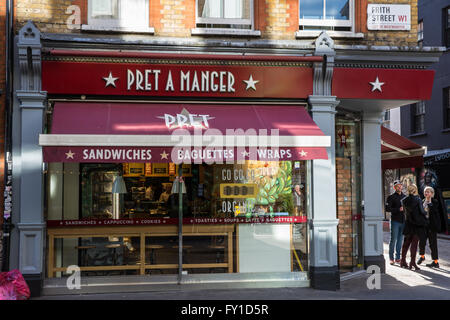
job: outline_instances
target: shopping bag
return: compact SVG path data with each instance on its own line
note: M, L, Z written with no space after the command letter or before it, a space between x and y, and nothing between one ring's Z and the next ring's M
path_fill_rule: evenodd
M0 300L25 300L29 299L30 295L30 291L28 286L22 275L19 270L15 269L8 272L0 272Z

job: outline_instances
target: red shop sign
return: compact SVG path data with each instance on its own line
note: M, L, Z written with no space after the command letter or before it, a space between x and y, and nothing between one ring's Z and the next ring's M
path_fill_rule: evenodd
M313 71L311 63L307 61L287 61L283 62L269 61L233 61L229 60L200 62L196 60L186 61L182 56L179 60L155 59L130 59L87 57L82 58L54 57L47 56L42 63L42 88L50 94L103 95L125 96L180 97L210 97L233 98L291 98L304 99L313 93Z

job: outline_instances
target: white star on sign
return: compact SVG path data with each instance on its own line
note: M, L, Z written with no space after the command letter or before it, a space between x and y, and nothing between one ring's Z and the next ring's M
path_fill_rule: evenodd
M105 87L109 87L107 86L111 85L115 87L116 87L115 81L120 78L116 77L114 77L112 76L112 72L109 72L109 76L107 77L103 77L103 78L106 82Z
M382 92L381 86L384 85L384 82L379 82L379 78L377 77L375 81L376 82L368 82L373 86L372 88L372 92L376 90L380 90L378 91Z
M74 157L75 153L73 153L70 149L68 153L64 153L66 154L66 159L70 159L68 158L74 159Z
M302 149L300 153L299 151L301 157L303 157L307 156L307 152L306 152L303 150Z
M165 151L164 149L163 153L159 154L161 155L161 161L163 159L167 159L168 161L168 155Z
M248 157L250 155L249 152L245 151L241 152L241 153L243 157Z
M258 80L254 80L251 74L249 80L243 80L247 85L246 90L250 89L250 88L256 91L256 87L255 85L260 81Z

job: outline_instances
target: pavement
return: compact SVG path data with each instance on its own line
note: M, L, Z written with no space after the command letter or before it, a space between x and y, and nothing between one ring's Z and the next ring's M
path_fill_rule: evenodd
M388 254L389 232L384 232L384 253L386 261L386 273L380 275L379 288L369 289L367 283L375 285L374 277L364 271L351 274L345 274L341 276L341 290L333 291L318 290L310 288L231 289L197 290L190 290L183 288L179 290L131 293L91 294L74 295L44 296L32 300L450 300L450 239L444 237L438 238L439 263L440 269L426 267L425 264L431 262L430 252L427 245L426 252L426 260L421 266L421 270L415 271L401 268L397 265L390 266ZM409 254L406 260L409 261Z

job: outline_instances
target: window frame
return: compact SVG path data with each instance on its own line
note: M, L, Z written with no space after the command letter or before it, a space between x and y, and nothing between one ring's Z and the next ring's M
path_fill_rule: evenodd
M122 6L126 6L125 0L117 0L118 2L117 8L118 14L118 19L97 19L91 17L92 11L92 0L88 0L87 7L87 25L83 25L83 30L100 30L125 31L148 32L154 32L154 29L149 27L150 20L149 18L150 10L149 6L150 4L150 0L142 0L145 5L145 21L140 25L132 25L130 26L122 14Z
M446 6L448 7L443 8L442 34L443 38L443 44L446 48L450 48L450 6Z
M424 37L424 24L423 19L420 19L418 23L418 33L417 31L418 37L418 43L423 43Z
M341 31L344 32L354 32L355 28L355 4L354 0L349 0L349 20L341 20L325 19L326 15L326 0L323 7L323 13L324 19L302 19L300 13L300 0L299 1L299 29L301 26L314 27L349 27L351 31ZM315 31L313 30L299 30L302 31Z
M390 123L391 117L390 110L385 110L384 113L383 118L382 125L387 128L390 128Z
M425 122L426 108L426 104L424 100L422 100L412 105L413 106L411 114L412 116L412 126L411 130L412 134L421 134L426 132L425 129ZM417 121L419 119L421 119L422 128L419 128L422 130L418 130ZM419 111L419 106L422 106L423 109Z
M205 18L199 17L198 4L198 0L195 0L195 22L196 28L204 30L206 29L213 30L227 30L250 31L254 31L254 0L248 0L246 1L250 1L250 19L245 19L223 18ZM221 25L237 25L250 26L249 29L223 28L217 28L199 27L198 24ZM223 8L224 0L220 0Z
M443 88L443 129L445 130L449 130L450 128L450 85L449 87Z

